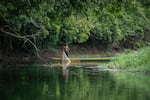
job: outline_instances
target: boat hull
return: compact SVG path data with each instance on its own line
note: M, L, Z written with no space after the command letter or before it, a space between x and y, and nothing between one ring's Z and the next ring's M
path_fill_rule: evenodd
M72 61L70 62L109 62L114 58L110 57L103 57L101 58L68 58ZM52 57L51 59L57 61L67 60L64 58Z

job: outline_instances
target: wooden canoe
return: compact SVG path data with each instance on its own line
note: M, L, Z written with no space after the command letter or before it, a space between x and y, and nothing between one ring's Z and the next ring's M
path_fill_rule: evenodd
M68 58L72 61L70 62L108 62L112 60L114 58L112 57L103 57L99 58ZM53 57L50 59L57 61L67 60L65 58Z

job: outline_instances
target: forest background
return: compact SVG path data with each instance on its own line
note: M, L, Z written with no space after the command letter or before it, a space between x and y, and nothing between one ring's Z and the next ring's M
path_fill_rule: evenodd
M32 54L38 54L39 50L49 50L54 53L53 48L63 45L66 41L69 45L86 45L98 48L113 49L136 49L142 48L150 45L150 0L0 0L0 51L1 59L5 55L11 54L15 52L16 53L20 52Z

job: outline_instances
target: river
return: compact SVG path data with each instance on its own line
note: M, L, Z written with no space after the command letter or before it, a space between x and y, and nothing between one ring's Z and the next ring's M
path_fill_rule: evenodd
M146 75L132 72L124 71L120 71L112 69L106 69L101 66L103 65L72 65L65 68L58 64L58 65L54 63L55 64L40 65L36 64L14 65L0 65L0 99L3 100L150 100L150 82L149 75Z

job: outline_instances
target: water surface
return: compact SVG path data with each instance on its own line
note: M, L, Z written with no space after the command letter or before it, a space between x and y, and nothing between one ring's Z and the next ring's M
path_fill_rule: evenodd
M128 72L122 71L118 71L108 70L101 67L100 66L102 65L76 65L70 66L67 68L62 68L61 66L57 65L55 67L51 65L44 66L42 65L27 65L23 66L19 65L0 65L0 99L3 100L150 100L150 82L149 78L150 76L146 75Z

